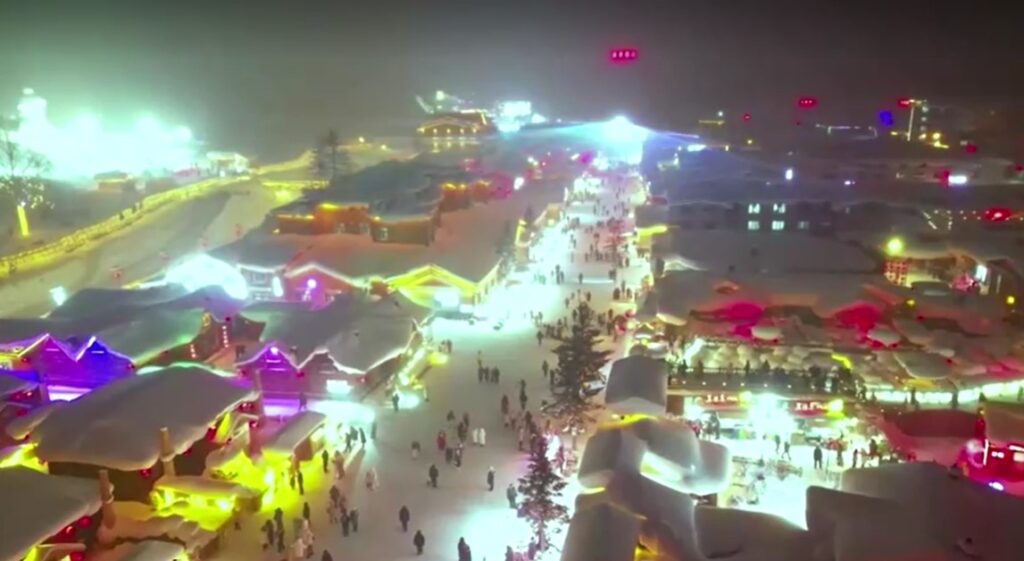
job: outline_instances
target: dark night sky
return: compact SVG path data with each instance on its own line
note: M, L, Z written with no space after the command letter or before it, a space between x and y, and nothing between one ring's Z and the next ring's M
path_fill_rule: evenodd
M684 128L699 112L720 108L784 117L796 95L817 95L823 109L848 117L904 95L934 98L1020 97L1024 92L1024 58L1019 35L1024 11L1012 2L727 2L552 0L547 2L338 0L320 6L296 2L69 2L0 0L0 107L9 112L22 86L32 86L49 100L56 119L91 108L109 121L130 120L148 109L168 121L186 123L213 144L279 156L302 145L331 125L349 135L403 132L420 114L411 96L440 89L469 94L481 101L519 97L531 98L547 113L580 118L624 113L649 126ZM642 59L632 68L611 67L604 61L605 49L618 43L639 46Z

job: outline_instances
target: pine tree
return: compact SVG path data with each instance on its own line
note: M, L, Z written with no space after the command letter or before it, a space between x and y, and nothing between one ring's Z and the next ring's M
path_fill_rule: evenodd
M561 342L554 352L558 358L558 364L553 371L554 383L552 389L553 399L543 411L560 422L572 434L574 450L576 446L576 438L593 420L591 413L596 407L587 391L588 384L592 382L602 380L601 369L607 362L611 351L599 350L595 347L601 342L600 331L596 326L594 311L585 303L580 303L576 310L575 317L569 336Z
M518 480L518 491L523 498L518 509L519 516L527 519L533 530L534 542L540 550L546 550L549 544L549 526L554 523L567 523L569 518L567 507L557 502L566 484L565 480L555 471L547 454L546 442L541 440L531 447L530 460L527 473Z
M342 149L342 143L340 137L336 131L332 129L322 138L318 140L314 149L310 172L313 176L321 180L326 184L334 182L339 175L351 173L352 169L352 162L349 153Z

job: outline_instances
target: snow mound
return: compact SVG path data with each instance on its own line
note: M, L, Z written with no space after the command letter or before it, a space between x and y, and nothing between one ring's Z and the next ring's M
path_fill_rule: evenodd
M622 415L637 414L661 415L665 413L667 404L667 375L664 361L644 356L632 356L614 362L609 373L605 401L609 408Z

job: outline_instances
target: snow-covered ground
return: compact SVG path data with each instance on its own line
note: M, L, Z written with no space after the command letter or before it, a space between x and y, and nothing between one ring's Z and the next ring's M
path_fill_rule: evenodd
M548 394L540 363L546 359L554 365L551 340L537 345L536 330L527 314L542 311L545 323L567 314L563 300L578 288L592 293L592 306L600 312L610 307L613 285L608 279L609 263L584 262L583 255L590 243L580 231L578 248L574 253L568 235L558 225L547 230L533 254L537 259L530 271L514 273L506 286L492 292L479 310L486 319L472 325L465 321L439 320L431 327L434 340L452 340L453 352L446 364L432 368L423 379L430 399L411 410L393 411L382 392L367 397L365 410L355 407L366 423L375 416L378 427L378 439L354 456L341 490L347 495L350 506L359 510L359 531L343 538L341 526L327 523L328 482L317 461L305 466L306 496L284 489L286 518L298 517L304 501L310 501L317 559L326 548L336 560L399 560L417 557L411 538L418 528L427 540L423 560L455 559L458 539L464 536L476 559L502 560L506 546L525 548L530 531L508 506L504 489L525 472L526 455L517 451L515 433L502 427L499 404L503 393L516 404L519 380L526 380L530 411L535 411ZM486 447L467 446L461 469L446 464L433 443L439 430L445 430L451 439L454 432L445 419L449 409L459 417L468 412L472 426L486 429ZM279 560L285 555L259 550L262 539L259 527L271 513L249 519L239 534L229 532L224 549L214 558L227 561ZM618 274L634 289L648 269L648 264L631 253L630 268ZM481 351L484 364L501 369L500 384L477 382L476 353ZM597 221L593 203L571 205L566 217L579 218L583 226ZM402 534L397 513L403 504L411 511L410 533ZM380 486L375 492L367 490L364 477L371 467L378 471ZM429 464L435 463L440 471L438 490L427 486ZM561 286L551 283L551 273L557 263L566 271L567 282ZM486 474L492 465L496 471L495 491L487 491ZM419 441L424 451L416 461L411 458L411 442ZM534 282L534 273L548 273L548 284ZM566 502L572 501L576 493L573 483L564 492ZM286 543L295 540L287 523ZM333 410L332 404L313 404L328 410ZM603 201L613 201L613 195L606 191ZM552 543L561 544L562 536L555 536ZM578 274L583 273L583 284L578 283Z

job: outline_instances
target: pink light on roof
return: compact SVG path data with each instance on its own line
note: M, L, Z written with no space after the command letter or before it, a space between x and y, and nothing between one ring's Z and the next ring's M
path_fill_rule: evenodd
M317 280L314 278L309 278L306 282L306 287L310 290L315 289L318 285Z
M275 356L279 355L280 354L280 350L277 346L272 346L270 349L271 354Z

